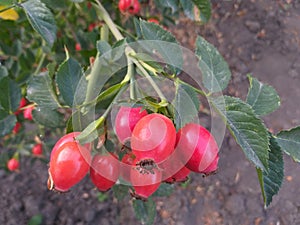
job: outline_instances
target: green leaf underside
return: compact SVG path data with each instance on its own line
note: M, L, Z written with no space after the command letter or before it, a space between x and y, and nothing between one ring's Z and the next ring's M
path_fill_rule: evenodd
M168 197L173 193L174 189L174 185L163 183L162 183L152 196L153 197Z
M14 127L17 121L16 116L14 115L7 115L6 117L0 118L0 137L2 137L10 133Z
M233 136L244 152L248 160L254 163L255 166L263 170L268 170L269 141L267 131L263 123L254 113L251 107L240 99L227 96L222 96L210 100L222 117L226 120L227 126Z
M173 103L175 110L175 119L176 129L179 129L184 126L188 123L192 121L198 114L200 103L200 99L199 101L198 95L190 86L182 84L178 84L176 89L176 93L175 98Z
M41 75L35 76L32 77L28 84L27 92L27 96L28 100L34 102L38 104L38 106L52 109L56 109L60 106L58 102L56 94L54 92L53 88L52 81L48 75L48 73L42 73Z
M269 165L269 170L264 172L259 169L257 169L258 177L261 185L264 202L266 206L269 206L272 201L273 196L277 194L282 184L284 176L284 163L282 155L282 151L280 147L278 145L275 138L271 136L270 141L270 146L269 161L268 159Z
M154 23L152 23L141 20L140 23L140 27L142 35L145 40L153 40L153 42L143 42L143 46L146 50L150 50L155 49L161 56L166 64L170 65L173 73L177 73L178 72L178 68L181 69L183 64L182 51L177 41L173 35L169 32L165 30L160 26ZM166 42L165 44L163 43Z
M218 92L223 90L226 88L231 77L231 73L229 69L228 65L224 59L213 45L208 42L202 37L198 36L196 43L196 52L195 52L199 59L199 67L202 73L203 83L205 87L210 92Z
M136 217L140 220L142 224L151 225L153 224L156 216L156 205L152 198L148 198L147 201L138 200L134 200L133 203L133 207Z
M249 75L248 74L249 83L250 81L250 86L246 102L250 105L251 105L255 113L260 116L268 114L276 110L280 105L280 98L274 88L268 85L266 85L262 83L255 78Z
M276 139L278 144L284 152L292 157L296 162L300 162L300 126L294 128L293 129L282 131L279 133L277 135Z
M24 9L27 17L31 25L43 38L49 45L51 47L56 39L56 33L57 29L54 17L50 10L46 7L46 5L39 0L30 0L21 4L21 5Z
M197 7L200 11L200 18L202 22L207 23L209 20L211 16L211 4L210 0L192 0L192 1Z
M64 126L64 115L60 113L57 111L46 108L42 108L36 107L32 112L33 120L44 126L53 128L62 127Z
M120 185L115 185L112 187L112 191L113 191L115 197L120 201L122 200L128 195L129 187L128 185L124 185L118 184Z
M21 90L17 83L8 77L5 77L0 80L0 88L1 92L0 97L0 104L5 111L8 112L14 112L18 109L20 100L21 100Z
M75 60L71 58L70 58L61 64L58 70L56 78L56 81L61 94L66 104L71 107L72 107L74 103L75 106L82 104L84 100L85 96L85 91L87 86L87 82L85 78L84 76L83 78L83 72L81 67L79 63Z
M172 10L172 14L173 14L178 11L178 0L158 0L160 5L164 7L169 8Z
M189 18L193 20L195 20L194 7L194 5L192 1L180 0L180 3L183 9L184 14Z

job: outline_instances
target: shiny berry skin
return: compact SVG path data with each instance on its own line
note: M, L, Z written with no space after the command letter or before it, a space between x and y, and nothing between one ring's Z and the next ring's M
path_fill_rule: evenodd
M99 154L94 156L91 164L90 173L90 177L94 185L101 191L107 191L115 184L118 179L120 171L120 165L118 159L113 154L101 155Z
M170 156L174 150L175 143L176 139L176 131L174 126L171 120L165 116L157 113L153 113L146 116L139 120L134 129L132 134L131 141L131 146L132 152L138 160L145 158L150 159L158 163L162 162Z
M53 154L50 161L50 167L48 171L49 172L48 185L49 190L55 190L61 192L65 192L69 190L73 186L82 180L89 170L91 158L90 151L86 148L77 144L76 142L68 142L59 147Z
M70 133L69 133L61 137L56 143L53 148L51 152L50 159L51 161L52 156L57 149L61 146L66 143L73 142L78 144L79 145L80 145L78 141L74 139L81 133L79 132L72 132ZM91 146L91 144L89 143L87 143L83 146L86 148L90 150Z
M136 166L133 166L131 170L130 177L132 185L134 189L134 197L140 198L142 199L146 199L152 195L159 187L161 183L162 179L162 173L159 169L155 167L155 165L151 168L146 168L149 166L145 166L142 164L147 164L148 162L147 161L143 163L143 160L139 162L135 160L135 162ZM154 162L152 161L148 163L152 164Z
M191 172L187 167L183 166L182 168L173 175L170 177L164 180L165 182L170 183L179 182L183 182L187 180L190 173Z
M179 154L178 149L175 149L174 153L166 160L157 166L162 169L163 173L163 180L168 183L181 182L183 182L187 180L189 175L191 171L187 168L185 166L182 162Z
M32 112L34 108L33 104L32 106L30 106L24 109L23 114L25 119L30 120L34 119L32 117Z
M148 114L146 110L142 110L141 106L136 108L128 107L120 107L120 108L116 116L115 122L115 126L116 134L119 140L124 145L126 141L130 139L133 130L138 121L142 118Z
M76 51L81 51L81 47L80 43L76 43L75 48Z
M37 144L33 146L32 150L32 154L38 156L42 155L43 153L42 144Z
M139 13L140 9L140 4L138 0L120 0L118 4L119 9L122 13L129 12L131 14L135 15L135 14Z
M11 158L7 163L7 167L10 171L14 171L18 169L19 169L19 161L17 159L13 158Z
M123 156L123 157L120 164L120 176L124 181L129 182L130 182L130 174L132 167L133 164L135 160L135 156L131 153L128 153Z
M181 154L183 162L186 162L186 167L191 170L195 172L202 173L206 173L208 168L213 164L215 164L212 169L217 169L217 164L216 160L218 160L218 146L214 138L209 131L200 125L191 123L185 126L178 131L177 136L177 147Z
M15 126L14 127L12 132L13 134L17 134L18 133L20 129L22 124L20 122L16 122Z

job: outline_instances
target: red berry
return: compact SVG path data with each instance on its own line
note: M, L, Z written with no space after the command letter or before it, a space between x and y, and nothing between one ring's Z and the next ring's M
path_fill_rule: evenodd
M20 101L18 109L14 114L17 115L20 113L21 113L21 107L22 109L25 105L26 107L27 101L23 96Z
M121 107L116 116L115 124L116 134L120 142L123 144L131 137L133 129L139 120L148 114L146 110L142 110L141 106L137 108L125 107Z
M16 122L15 126L14 127L12 132L14 133L12 134L17 134L18 133L20 129L22 124L20 122Z
M124 155L121 161L120 170L120 177L127 182L130 182L130 174L132 167L133 164L135 160L135 156L131 153L128 153Z
M11 159L7 162L7 167L10 171L14 171L18 169L19 167L19 161L17 159L13 158Z
M38 156L42 155L43 151L42 146L42 144L37 144L33 146L32 150L32 154Z
M208 169L212 163L216 164L210 169L217 169L217 164L216 160L218 160L218 146L214 138L207 129L197 124L190 123L185 126L178 131L177 138L177 148L181 153L183 162L186 162L186 167L191 170L195 172L202 173L207 173L206 169Z
M32 112L34 108L33 104L32 106L30 106L24 109L23 114L25 119L32 120L33 119L32 116Z
M140 9L140 4L138 0L120 0L118 4L119 10L124 13L124 12L128 11L129 13L134 15L135 14L139 13Z
M50 160L52 159L52 155L56 152L58 148L60 148L63 144L68 143L75 143L79 145L80 145L78 141L74 139L81 133L79 132L72 132L70 133L69 133L61 137L56 143L53 148L51 152L50 159ZM91 149L91 144L89 143L87 143L83 146L89 150Z
M90 9L92 8L92 6L91 2L87 2L87 8Z
M138 0L133 0L133 4L128 8L128 12L133 15L138 14L140 10L140 4Z
M75 48L76 51L81 51L81 47L80 43L76 43Z
M134 191L134 196L142 199L146 199L154 193L159 187L161 183L162 179L162 172L157 168L156 167L153 161L143 160L141 161L133 164L137 165L132 167L130 176L133 187L135 192Z
M165 116L157 113L153 113L146 116L139 120L134 129L132 134L131 141L131 146L132 152L138 160L145 159L143 158L151 159L157 163L161 162L168 158L172 153L174 149L176 138L176 131L174 126L171 120Z
M181 182L183 182L187 180L189 175L191 171L187 168L185 166L182 162L181 159L180 155L178 153L178 149L175 149L174 153L166 160L158 166L163 169L163 180L168 183Z
M88 30L89 32L93 31L93 30L96 26L96 24L95 23L91 23L90 25L89 23Z
M159 24L159 21L155 18L150 18L149 17L148 22L156 23L154 24Z
M82 146L81 146L75 142L68 142L59 147L53 154L50 161L50 167L48 171L49 172L48 185L49 190L55 190L61 192L65 192L69 190L73 186L82 180L89 170L91 157L89 150Z
M119 166L120 168L119 162L115 155L109 154L105 155L101 155L99 154L94 156L92 162L90 170L90 177L95 186L101 191L106 191L110 189L116 182L119 176Z

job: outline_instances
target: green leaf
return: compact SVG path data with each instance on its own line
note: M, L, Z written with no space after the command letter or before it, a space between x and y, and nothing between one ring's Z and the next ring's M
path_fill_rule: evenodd
M87 82L84 76L83 77L83 72L81 66L75 59L69 58L61 64L58 69L56 79L57 84L61 94L66 104L71 107L74 105L75 106L82 104L85 99L85 94L87 86Z
M173 35L169 32L165 30L160 26L154 23L147 22L140 19L140 28L142 33L142 37L146 40L153 40L149 42L142 42L143 47L150 52L156 50L162 57L164 62L170 66L173 73L177 74L182 67L183 64L182 51L177 41Z
M192 1L197 7L200 11L200 18L202 22L207 23L209 20L211 16L211 4L210 0L192 0Z
M192 1L180 0L180 3L183 9L184 14L189 18L193 20L195 20L194 9L194 5Z
M14 112L18 109L20 100L21 100L21 90L17 83L8 77L5 77L0 80L0 88L1 92L0 97L0 104L3 108L5 110L8 112Z
M32 77L28 83L27 92L27 98L28 100L36 103L41 107L43 107L53 109L57 109L60 105L57 99L57 97L53 89L52 81L48 75L48 73L42 73L40 74Z
M86 1L84 0L70 0L75 3L80 3Z
M38 225L42 224L43 220L43 218L41 214L37 214L39 215L36 215L32 217L31 218L28 223L28 225Z
M138 200L134 200L133 203L133 207L136 217L140 220L142 224L151 225L153 224L156 216L156 205L152 198L148 198L147 201Z
M56 33L57 29L54 17L50 10L46 7L46 5L39 0L30 0L21 4L31 25L43 38L48 44L51 47L56 39Z
M278 145L275 138L271 136L270 139L270 150L268 164L269 162L269 170L264 172L257 168L257 172L261 187L263 196L264 202L266 206L269 206L272 201L273 196L277 194L282 184L284 176L284 165L281 148Z
M1 66L0 67L0 80L4 77L8 76L8 72L6 68L7 67Z
M64 126L64 115L55 110L50 110L52 109L46 108L36 107L32 112L33 120L38 123L45 126L45 127L49 127L53 128L62 127Z
M218 92L223 90L226 88L231 77L231 73L229 69L228 65L224 59L213 45L209 43L204 39L198 35L196 42L196 54L199 58L199 67L202 73L204 86L211 92Z
M192 121L197 117L200 105L200 101L197 93L189 86L181 83L177 83L176 86L176 93L175 98L173 102L173 104L175 111L174 113L175 117L175 121L176 129L179 129L184 126L188 123Z
M118 184L120 185L115 185L112 187L112 191L113 191L115 197L120 201L124 199L128 194L129 189L128 185L124 185Z
M156 191L152 196L155 197L168 197L173 193L174 189L174 185L170 184L162 183Z
M268 114L276 110L280 105L280 98L274 88L268 85L266 85L262 83L255 78L250 75L248 75L249 83L250 81L250 86L246 102L250 105L251 105L255 113L260 116Z
M118 94L120 90L125 84L126 83L119 83L110 87L99 94L96 101L97 101L97 105L100 106L106 106L112 102L117 94Z
M226 122L226 124L231 133L244 152L247 158L257 167L263 170L268 170L269 144L269 140L267 130L263 123L254 113L253 109L247 104L240 99L227 96L222 96L214 99L210 99L213 105Z
M172 14L173 14L178 11L178 9L179 1L177 0L157 0L158 5L159 3L159 7L171 8L170 9L172 10Z
M13 129L17 121L17 120L15 115L8 115L4 117L3 112L4 111L0 110L0 137L2 137L10 133Z
M108 42L102 40L98 40L96 46L97 46L97 50L100 54L100 56L110 51L111 51L112 48Z
M42 2L46 4L46 6L54 10L65 8L67 5L66 6L66 1L56 0L41 0Z
M98 137L99 137L98 129L103 125L105 119L104 117L100 117L99 119L90 123L76 138L80 143L81 144L83 144L88 143L93 141Z
M292 157L296 162L300 162L300 126L284 131L282 131L277 134L277 139L276 137L277 142L281 148L284 152Z

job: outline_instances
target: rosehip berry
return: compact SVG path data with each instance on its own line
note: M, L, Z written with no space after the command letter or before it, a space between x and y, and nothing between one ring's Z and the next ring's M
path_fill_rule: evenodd
M186 162L186 167L191 170L195 172L202 173L207 173L206 169L217 169L218 153L218 146L214 138L208 130L201 126L197 124L190 123L185 126L178 131L177 136L177 148L181 153L183 161ZM212 168L208 168L213 164Z
M158 163L162 162L170 156L174 150L175 143L176 139L176 131L174 126L171 120L165 116L157 113L153 113L146 116L139 120L134 129L132 134L131 141L131 146L132 152L136 157L139 160L146 158L154 161Z
M90 170L90 177L94 185L101 191L106 191L110 189L116 182L119 176L119 166L120 168L119 162L115 155L110 154L104 155L99 155L99 154L94 156L92 162Z
M32 154L38 156L42 155L43 151L42 146L42 144L37 144L33 146L32 150Z
M89 23L88 30L89 32L93 31L93 30L96 26L96 24L95 23L91 23L90 25Z
M73 186L82 180L89 170L91 158L90 151L83 146L81 146L75 142L67 142L58 148L53 154L50 161L50 167L48 171L49 172L48 185L48 190L55 190L61 192L65 192L69 190Z
M140 9L140 4L138 0L120 0L118 4L119 10L124 13L124 12L128 11L129 13L134 15L135 14L139 13Z
M52 159L52 155L56 152L58 148L60 148L63 144L68 143L75 143L79 145L80 145L78 141L75 138L81 133L79 132L73 132L69 133L61 137L56 143L53 148L51 152L50 159L50 160ZM83 146L89 150L91 149L91 144L89 143L87 143Z
M19 161L17 159L13 158L11 159L7 162L7 167L10 171L14 171L18 169L19 169Z
M133 185L134 191L134 192L133 196L138 198L145 199L146 199L152 195L159 187L161 183L162 179L162 173L156 166L153 161L143 160L139 162L137 161L134 162L138 162L133 164L137 165L132 167L130 176L132 185Z
M138 121L142 118L148 114L146 110L142 110L141 106L136 108L126 107L121 107L116 116L115 124L116 134L119 140L124 145L126 141L130 139L133 130Z
M30 106L24 109L23 114L25 119L30 120L34 119L33 118L32 116L32 112L34 108L33 104L32 106Z
M12 132L14 133L12 134L17 134L19 131L21 127L21 123L20 122L16 122L15 126L14 127Z
M76 43L75 48L76 51L81 51L81 47L80 43Z
M21 113L21 107L22 109L25 105L26 107L27 101L23 96L20 101L18 109L14 114L17 115L20 113Z
M178 149L175 149L175 151L169 158L159 165L160 169L161 167L163 171L163 180L168 183L181 182L183 182L187 180L189 175L191 171L187 168L185 166L181 161L181 158L179 154L178 153Z
M124 155L121 161L120 170L120 176L124 181L129 182L130 182L130 175L132 167L133 164L135 160L135 156L131 153L128 153Z

